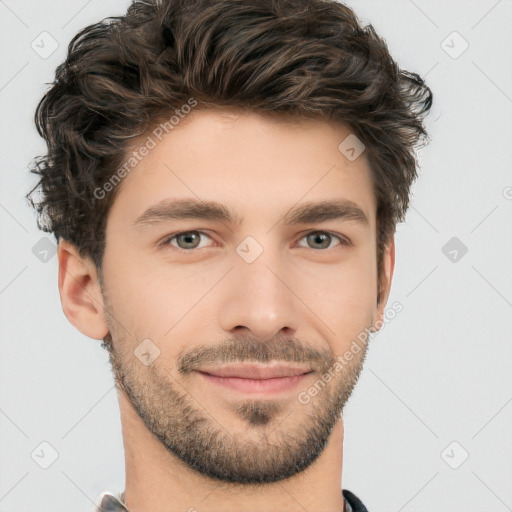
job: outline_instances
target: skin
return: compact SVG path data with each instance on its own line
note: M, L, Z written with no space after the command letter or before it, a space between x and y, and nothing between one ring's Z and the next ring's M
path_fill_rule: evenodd
M382 276L377 275L376 210L371 173L365 154L350 162L337 147L352 132L340 123L304 119L291 122L279 117L224 109L193 111L162 139L124 179L107 218L106 245L101 276L90 259L81 257L73 245L63 240L59 245L59 289L64 313L76 328L93 340L111 336L109 351L118 391L125 451L126 475L125 502L131 512L222 511L270 512L276 510L342 512L343 409L362 370L367 344L345 364L306 405L298 400L299 393L309 390L332 365L336 357L347 353L358 335L382 319L390 290L395 258L394 239L386 246ZM293 348L293 361L310 364L313 371L294 388L275 395L247 395L209 382L194 369L231 358L262 363L284 360ZM149 207L166 198L213 200L234 210L244 221L239 225L208 219L166 220L158 224L136 228L131 224ZM352 200L367 214L368 225L345 219L286 226L281 221L285 213L298 204L341 198ZM248 237L252 237L264 250L251 264L244 260L235 249ZM134 353L144 339L150 339L160 352L151 364L145 365ZM161 247L156 245L174 234L198 230L206 235L176 238ZM381 302L377 304L377 282L381 287ZM306 235L333 233L320 239ZM339 244L345 236L351 245ZM193 353L200 356L194 366Z

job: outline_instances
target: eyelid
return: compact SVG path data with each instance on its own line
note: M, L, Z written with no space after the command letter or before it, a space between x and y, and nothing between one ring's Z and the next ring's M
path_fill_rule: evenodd
M167 235L161 241L157 242L157 248L163 248L167 246L172 246L176 251L187 252L187 253L196 251L199 249L183 249L179 247L171 245L170 241L181 235L191 233L197 233L212 239L211 235L202 230L196 229L192 229L190 230L186 230ZM313 229L307 231L300 235L299 241L312 234L319 233L326 234L339 240L339 245L348 247L352 246L352 242L345 236L332 231L317 229ZM326 251L328 249L315 250L318 252ZM299 246L302 248L309 248L307 247Z

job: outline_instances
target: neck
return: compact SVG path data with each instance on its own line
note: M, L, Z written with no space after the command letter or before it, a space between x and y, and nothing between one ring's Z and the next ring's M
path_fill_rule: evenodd
M343 450L343 422L341 417L336 425L323 452L308 468L290 478L271 483L242 486L210 479L191 469L173 454L168 452L162 444L147 428L123 393L119 394L125 456L126 486L123 496L124 503L130 512L200 512L206 510L210 512L225 512L233 510L243 510L247 512L268 512L285 509L289 512L302 512L306 510L321 510L327 512L342 512L344 508L341 483Z

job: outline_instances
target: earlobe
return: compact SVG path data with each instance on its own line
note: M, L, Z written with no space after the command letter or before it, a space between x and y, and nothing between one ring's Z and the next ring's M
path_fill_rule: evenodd
M76 247L71 243L65 240L60 240L58 247L59 272L58 281L59 292L63 311L68 320L83 334L94 339L102 339L110 332L105 319L104 303L100 286L97 269L90 258L83 258Z

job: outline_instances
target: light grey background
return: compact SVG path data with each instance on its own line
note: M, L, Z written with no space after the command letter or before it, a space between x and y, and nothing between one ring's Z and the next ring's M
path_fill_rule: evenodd
M388 306L398 300L404 308L373 340L363 374L345 411L343 486L359 495L371 512L431 511L502 512L512 509L512 241L512 64L512 1L349 0L348 4L384 37L400 66L425 76L436 97L427 126L434 140L419 153L421 169L406 222L397 227L395 277ZM118 405L106 354L95 340L88 339L70 325L62 312L57 285L57 258L49 252L45 263L42 238L54 239L36 229L35 214L22 198L36 181L26 168L29 161L46 150L32 123L35 107L65 56L68 42L81 28L104 17L124 13L129 1L0 0L1 69L0 74L0 165L2 184L0 191L1 248L0 296L2 331L0 362L0 512L90 511L103 489L124 489L124 461ZM43 52L40 34L46 30L60 45L53 54L43 59L31 46L33 40ZM56 461L46 470L33 461L49 462L52 451L40 443L47 442L59 453ZM457 254L442 248L455 236ZM470 46L456 59L465 42Z

